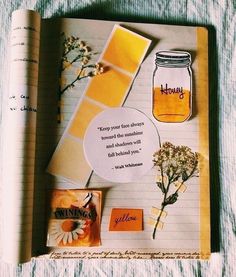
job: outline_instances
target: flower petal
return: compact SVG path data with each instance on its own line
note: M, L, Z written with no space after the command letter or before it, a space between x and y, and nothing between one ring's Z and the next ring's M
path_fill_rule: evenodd
M57 243L59 244L63 238L64 237L64 233L63 233L59 234L59 235L56 239Z
M84 234L84 231L81 229L79 229L75 231L79 234Z
M77 240L78 238L78 234L74 231L72 231L73 240Z
M72 233L70 231L68 234L68 242L71 243L72 243Z
M64 245L67 243L69 234L67 233L69 232L66 232L64 233L63 242Z

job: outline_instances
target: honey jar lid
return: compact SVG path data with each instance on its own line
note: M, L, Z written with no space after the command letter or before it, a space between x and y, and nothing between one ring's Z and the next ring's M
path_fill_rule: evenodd
M155 61L157 66L168 67L188 67L191 63L191 56L188 52L182 51L170 51L164 50L166 51L160 51L156 53L156 59Z

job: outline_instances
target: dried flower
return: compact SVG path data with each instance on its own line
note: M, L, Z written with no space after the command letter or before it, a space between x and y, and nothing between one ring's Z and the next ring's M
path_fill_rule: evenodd
M79 41L79 48L83 48L85 45L86 44L82 41Z
M82 47L83 52L84 50L84 55L86 55L90 52L90 48L87 46L83 46L85 47Z
M192 151L189 147L185 146L176 146L169 142L165 142L162 146L153 156L153 162L156 167L159 174L156 180L157 187L160 189L163 195L163 200L161 204L161 212L163 212L165 207L176 202L178 198L178 193L181 189L181 187L185 189L182 190L183 192L186 188L184 184L187 180L195 176L196 178L198 175L198 166L199 154ZM153 232L153 239L155 239L155 235L157 227L160 221L160 216L156 219L156 223ZM169 194L171 190L173 194ZM173 192L174 188L174 194Z
M76 67L74 80L71 83L67 84L63 81L60 82L60 88L58 92L58 103L60 103L61 95L66 91L74 87L76 82L82 79L95 76L102 73L103 69L102 65L97 63L95 64L89 63L90 59L96 53L93 53L88 45L83 41L82 41L77 37L73 36L69 36L63 40L63 50L61 60L61 75L60 80L64 80L62 72L70 68L71 66ZM58 105L58 110L60 113L60 108Z
M82 59L82 63L81 61L82 65L84 65L88 64L89 60L89 58L87 57L83 57Z

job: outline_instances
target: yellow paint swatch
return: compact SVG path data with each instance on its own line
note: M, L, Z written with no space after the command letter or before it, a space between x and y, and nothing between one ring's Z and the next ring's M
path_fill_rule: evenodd
M102 58L102 59L119 67L131 73L135 73L138 68L140 64L140 60L143 59L144 53L146 53L147 48L149 45L149 41L140 36L135 33L131 32L124 28L120 27L116 28L110 41L109 45L106 50Z
M91 173L91 169L86 160L84 156L83 145L79 142L70 137L66 137L63 141L58 147L54 154L53 158L49 164L48 171L53 174L56 175L64 176L64 178L69 179L76 183L83 183L87 181Z
M57 176L63 177L82 186L86 185L92 171L87 162L84 156L83 147L83 138L87 128L92 119L100 112L106 108L113 107L118 107L122 105L128 93L135 76L142 61L150 44L150 40L143 37L122 27L115 25L99 61L106 67L104 73L96 76L91 79L85 91L84 96L77 107L71 121L62 138L59 145L53 155L48 168L48 172Z
M122 105L130 84L131 84L132 79L131 77L111 68L108 68L103 74L93 77L87 89L86 96L87 96L109 107L116 107Z
M69 134L79 138L83 139L87 127L92 119L99 113L103 110L103 109L96 105L92 103L85 99L81 102L81 103L70 127L68 133L69 131Z

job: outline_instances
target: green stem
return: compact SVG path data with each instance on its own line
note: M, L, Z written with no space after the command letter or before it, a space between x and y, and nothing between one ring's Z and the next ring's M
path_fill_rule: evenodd
M168 194L170 185L171 183L170 179L169 178L168 183L167 188L166 188L163 200L161 205L162 205L160 214L159 215L156 221L153 232L152 237L154 240L155 238L157 227L160 221L160 219L166 205L165 204L166 199ZM163 184L164 186L164 183Z
M64 57L72 51L72 48L70 49L66 52L63 54L63 58Z
M164 210L164 206L165 207L162 203L162 206L161 211L156 221L153 232L152 237L153 241L155 238L157 227L160 221L161 216Z
M64 89L60 91L60 95L62 95L70 86L74 86L72 85L79 80L81 80L88 77L89 76L88 74L82 77L81 76L82 71L86 68L94 68L94 65L90 65L92 64L88 65L84 65L82 66L79 74L73 82L67 85Z
M75 62L81 58L85 57L82 55L78 55L77 57L76 55L76 59L75 57L71 62L69 61L68 60L69 64L68 65L62 68L62 72L63 71Z

